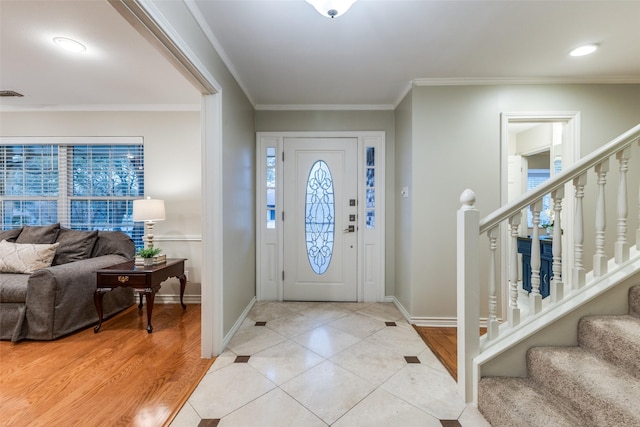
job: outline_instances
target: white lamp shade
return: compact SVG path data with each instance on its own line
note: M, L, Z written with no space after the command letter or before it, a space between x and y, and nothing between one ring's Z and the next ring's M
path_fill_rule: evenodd
M154 221L165 220L165 210L164 201L162 200L148 198L146 199L133 200L133 221Z
M305 0L310 4L323 16L331 18L340 16L344 14L357 0Z

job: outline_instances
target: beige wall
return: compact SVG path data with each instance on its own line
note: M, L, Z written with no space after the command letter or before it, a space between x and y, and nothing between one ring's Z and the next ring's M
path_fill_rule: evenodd
M256 163L255 134L253 126L254 111L240 90L235 86L235 90L227 89L223 92L223 117L225 121L223 131L223 246L224 332L225 336L238 320L244 310L256 295L255 264L255 244L256 238L255 223L255 175Z
M396 243L394 253L396 270L395 287L395 297L410 314L412 305L412 259L411 255L413 242L412 235L412 195L415 190L413 186L412 138L413 124L413 96L410 92L398 106L395 111L396 140L395 153L396 162L395 173L395 179L397 190L394 200L390 195L389 198L394 201L396 222L394 226ZM401 192L402 187L407 187L409 197L402 197Z
M386 205L385 209L386 221L386 236L385 291L386 295L394 295L395 263L395 257L393 249L395 245L395 232L394 228L395 218L394 206L395 182L394 172L395 160L395 134L394 111L366 111L256 111L256 132L279 131L279 132L290 131L384 131L386 144Z
M514 153L520 155L527 155L549 149L553 142L553 125L550 123L542 123L544 124L539 124L532 128L518 134L517 136ZM545 167L549 167L548 163Z
M185 268L189 271L189 283L186 289L186 300L199 300L200 293L201 249L201 220L200 123L199 112L5 112L0 114L0 136L134 136L143 138L145 157L145 195L164 200L167 220L156 223L154 230L156 243L168 257L188 258ZM179 283L174 279L161 287L158 299L179 295Z
M225 338L255 298L255 135L253 106L203 32L184 2L172 1L152 1L154 5L167 21L178 36L195 55L209 75L213 77L219 86L222 111L222 158L223 164L222 225L223 229L222 256L223 269L222 288L222 333ZM207 186L211 188L219 183L209 182ZM208 221L210 213L206 211L204 221ZM213 305L215 310L220 301L214 301ZM202 262L212 263L212 259L206 259Z
M412 291L411 306L406 308L414 318L452 318L456 316L456 212L459 207L459 196L466 187L475 191L481 218L500 206L500 113L507 112L579 111L581 116L580 156L584 156L640 122L640 85L523 85L519 86L488 86L414 87L412 122L404 124L412 129L411 145L398 144L397 159L412 158L413 190L410 194L412 216L410 225L403 224L401 228L410 227L413 241L410 266L412 272L408 277L410 284L396 283L397 290L409 286ZM594 253L589 232L593 228L586 226L585 254ZM488 254L483 254L481 261L481 280L486 283ZM607 240L611 242L615 235L614 218L608 217ZM629 182L640 183L640 167L629 173ZM629 198L629 206L637 206L637 195L632 192ZM637 218L629 218L629 228L637 227ZM614 211L615 199L609 196L610 212ZM586 193L595 201L594 185ZM614 170L608 178L613 182L618 179ZM639 150L635 147L633 154L638 165ZM592 202L587 202L584 208L593 211ZM485 304L481 304L481 310L486 311Z

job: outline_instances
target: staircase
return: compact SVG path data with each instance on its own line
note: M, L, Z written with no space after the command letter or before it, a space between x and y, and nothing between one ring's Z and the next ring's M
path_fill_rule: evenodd
M502 389L503 398L524 401L535 409L539 407L540 383L553 390L552 383L557 381L556 391L569 390L569 396L576 394L592 371L605 354L621 353L625 362L629 351L622 350L613 331L630 329L632 336L640 336L637 311L632 319L618 322L603 318L587 320L580 326L580 340L575 326L580 318L595 313L616 314L625 312L627 289L639 284L640 270L640 129L638 125L570 165L549 180L481 219L473 190L465 189L460 198L461 206L457 213L457 276L458 390L466 402L479 404L479 382L485 377L529 377L529 380L509 380L511 389ZM540 227L543 196L551 196L554 218L551 266L547 257L543 266ZM523 289L525 267L518 253L518 238L530 236L531 250L528 273L531 291ZM546 412L558 409L558 413L547 414L555 420L565 413L570 399L560 394L544 404ZM557 371L565 359L583 375L574 381ZM609 383L598 378L591 378L600 386L591 395L617 391L608 389ZM532 347L574 345L580 342L579 349L527 350ZM576 405L569 411L588 419L589 411ZM528 227L522 211L527 208L531 211L533 228ZM640 354L638 338L630 340L637 359ZM590 395L579 395L580 404L590 405ZM540 288L543 283L549 287L549 296L543 299ZM630 390L635 393L635 404L640 402L637 382ZM487 333L479 338L478 329L486 323ZM627 368L639 379L637 364ZM619 369L623 360L608 359ZM486 379L484 390L490 389L492 379ZM569 418L567 425L583 425ZM608 329L595 336L604 323ZM614 352L607 352L606 344L613 347ZM640 425L636 417L635 423L618 425Z
M485 377L479 382L478 397L478 408L492 426L527 427L563 427L640 426L640 286L630 287L629 296L629 314L617 316L588 316L581 319L578 326L578 347L532 347L527 352L527 378Z

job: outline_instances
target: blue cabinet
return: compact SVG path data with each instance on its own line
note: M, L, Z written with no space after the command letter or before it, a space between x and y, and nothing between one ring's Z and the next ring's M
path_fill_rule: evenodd
M543 299L550 295L550 284L553 274L552 265L553 261L552 244L552 238L540 237L540 244L541 263L540 270L540 292ZM518 253L522 254L522 269L523 289L530 293L532 289L531 282L531 249L532 239L519 237L518 240Z

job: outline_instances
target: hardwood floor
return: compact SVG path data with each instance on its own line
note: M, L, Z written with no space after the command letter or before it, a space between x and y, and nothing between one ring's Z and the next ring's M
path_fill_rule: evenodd
M103 323L101 331L95 335L92 327L58 340L46 342L28 341L15 344L5 341L0 342L0 419L3 426L160 426L169 424L212 364L214 359L200 359L200 305L188 305L186 312L177 304L166 305L158 304L153 309L153 334L146 333L146 312L140 316L135 305Z
M431 349L447 370L457 382L457 328L453 327L422 327L413 325L414 327L430 349ZM480 328L480 335L486 333L486 328Z

